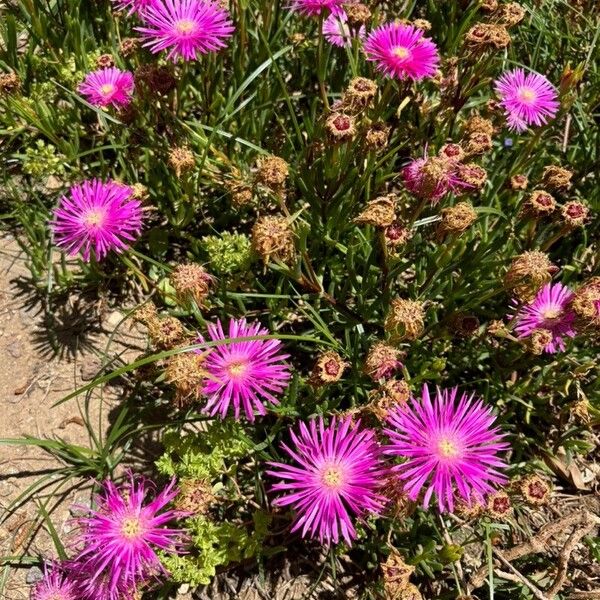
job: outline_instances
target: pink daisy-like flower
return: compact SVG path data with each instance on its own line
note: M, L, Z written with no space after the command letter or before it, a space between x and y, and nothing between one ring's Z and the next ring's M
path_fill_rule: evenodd
M430 39L424 36L423 31L411 25L399 23L390 23L379 26L371 32L364 45L364 50L369 61L375 61L377 69L392 78L418 80L435 75L439 63L439 55L435 43Z
M135 13L140 13L144 9L151 5L155 0L111 0L115 5L116 10L124 10L128 11L128 15L131 15Z
M81 252L84 261L89 261L92 250L97 261L103 259L110 250L121 251L129 247L130 243L135 240L140 233L142 225L142 212L140 202L131 198L132 190L127 186L111 181L104 182L94 179L72 186L68 196L63 196L54 212L54 219L51 223L56 244L73 256Z
M554 118L560 106L556 89L543 75L533 72L526 73L521 67L505 73L495 82L495 89L501 100L500 105L504 108L509 128L514 131L523 132L531 125L542 126L550 119Z
M473 497L482 498L493 491L492 484L503 484L508 479L498 470L506 467L505 462L498 458L498 453L509 448L498 428L493 426L495 418L490 408L484 406L483 402L464 393L456 403L457 388L446 390L438 389L432 403L427 385L423 385L422 400L416 400L396 406L388 415L388 426L384 431L390 439L390 444L383 449L386 454L402 457L407 460L391 468L404 484L404 489L411 500L417 500L422 490L427 488L423 498L424 509L429 506L431 498L435 492L440 512L453 511L456 491L469 505Z
M352 44L352 39L358 36L362 39L365 35L365 26L361 26L358 32L351 30L347 23L348 19L347 15L345 11L336 11L329 16L323 23L322 30L326 40L333 45L340 47L350 47Z
M574 324L576 317L574 312L569 308L569 304L574 294L569 288L559 283L555 284L546 284L537 294L535 298L531 303L520 308L515 317L516 321L515 330L520 338L527 338L536 330L542 329L548 331L552 334L552 340L543 348L546 353L556 353L559 349L564 352L565 348L564 337L574 338L576 334Z
M343 11L342 6L345 3L349 3L345 0L293 0L291 6L292 9L301 13L306 16L318 16L325 12L339 13Z
M59 567L54 566L49 570L48 565L44 565L44 577L31 589L30 600L80 600L80 595L77 583L69 578Z
M167 57L175 61L179 56L187 61L197 59L199 54L218 51L226 46L225 39L230 38L235 28L229 16L228 11L212 0L154 0L141 14L145 26L136 28L146 40L144 46L149 47L153 54L168 49Z
M290 376L290 367L284 361L290 356L281 352L282 342L276 339L233 341L237 338L242 338L269 335L270 331L261 327L260 323L248 324L245 319L231 319L229 323L229 334L225 335L221 322L208 325L208 333L211 341L226 341L210 348L204 364L209 376L205 381L202 392L209 398L204 411L212 415L218 414L224 419L232 404L235 418L239 419L242 408L248 420L253 421L256 413L263 415L267 413L263 400L277 405L279 401L274 395L284 391ZM200 341L205 342L204 338L200 337Z
M402 169L401 174L405 187L416 197L429 200L434 204L438 203L448 193L459 193L471 187L460 178L458 170L461 163L455 159L444 157L428 157L426 153L424 158L414 159Z
M91 105L104 107L110 105L121 107L126 106L131 102L131 98L134 88L134 77L132 73L127 71L122 71L115 67L108 67L88 73L83 81L78 88L79 93L85 96Z
M380 459L380 450L373 431L361 428L359 423L353 426L350 417L337 421L333 418L328 427L321 418L311 420L308 425L300 422L298 434L290 430L293 448L282 443L283 448L294 461L293 465L271 462L268 474L283 481L274 485L271 490L286 492L272 503L278 506L292 505L298 513L291 531L301 530L302 537L308 535L327 543L337 543L341 536L349 545L356 536L352 516L361 518L368 514L378 514L386 501L378 492L382 484L384 471Z
M167 573L156 553L158 549L175 553L182 551L183 531L165 527L172 520L183 515L179 511L164 508L179 494L174 479L148 502L149 489L154 489L154 484L142 478L131 475L129 481L119 488L109 481L105 481L97 501L97 510L87 509L87 515L76 518L78 533L75 544L78 551L76 559L70 567L87 576L82 581L84 597L96 600L101 589L101 600L128 597L142 584Z

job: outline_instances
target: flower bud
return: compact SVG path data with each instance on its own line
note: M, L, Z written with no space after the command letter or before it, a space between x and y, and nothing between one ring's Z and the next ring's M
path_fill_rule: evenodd
M392 194L378 197L368 202L365 208L354 220L355 223L372 225L376 227L383 228L390 226L395 221L396 215L396 196Z
M294 243L293 232L286 218L282 216L263 216L256 221L252 229L252 246L254 250L266 265L272 257L285 263L290 263L294 256Z
M424 312L422 302L398 298L391 302L390 310L387 315L385 323L385 330L390 334L391 338L394 342L405 340L415 340L424 332Z

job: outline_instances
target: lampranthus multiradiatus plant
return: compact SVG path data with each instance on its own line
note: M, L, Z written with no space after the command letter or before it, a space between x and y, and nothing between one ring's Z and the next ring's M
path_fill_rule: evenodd
M589 598L598 596L598 471L600 297L598 70L600 16L596 2L550 0L405 3L332 0L101 0L31 0L0 7L0 144L3 160L0 215L27 257L33 291L50 318L60 299L94 295L123 315L114 333L135 330L147 343L135 357L105 346L96 377L64 399L80 399L91 448L71 445L66 439L36 441L64 463L52 477L23 495L41 494L31 506L56 541L57 553L14 549L2 561L8 567L38 563L43 577L30 588L33 600L123 600L170 597L181 586L201 597L277 597L285 589L291 598ZM71 479L96 489L66 527L54 508ZM107 431L95 418L104 387L116 382L123 390Z

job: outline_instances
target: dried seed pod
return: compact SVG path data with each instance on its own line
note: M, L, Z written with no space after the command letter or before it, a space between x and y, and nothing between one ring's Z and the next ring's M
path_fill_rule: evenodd
M139 47L140 43L139 39L135 38L124 38L120 44L119 49L120 54L124 57L128 57L132 55L136 52Z
M542 186L552 190L561 191L568 190L571 186L571 180L573 176L573 172L558 165L552 165L544 168L541 182Z
M528 197L523 206L521 212L521 216L535 218L539 219L548 216L554 212L556 208L556 201L548 192L541 190L534 190Z
M576 200L572 200L565 203L561 209L561 216L567 226L571 228L575 228L584 226L589 216L589 209L582 203Z
M424 332L424 311L422 303L412 300L397 298L391 302L390 310L386 318L385 325L385 329L390 334L392 341L415 340Z
M492 137L486 133L480 132L471 134L467 140L463 144L465 155L469 157L483 154L490 151L493 146L492 141Z
M523 478L519 486L520 493L528 504L535 506L541 506L548 503L552 492L551 486L548 482L536 475L530 475Z
M215 280L213 276L211 275L199 264L188 263L177 265L170 276L170 281L175 291L177 298L185 304L193 301L199 306L203 305Z
M438 224L436 232L439 238L443 238L446 234L459 235L468 229L474 223L477 218L477 214L471 204L467 202L460 202L453 206L441 210L441 220Z
M161 317L147 323L148 331L153 344L162 349L170 349L175 347L185 338L185 331L180 321L176 317L167 316Z
M388 250L393 253L397 252L399 248L405 245L412 236L412 231L400 221L396 221L384 229L384 236L385 244Z
M369 375L374 381L387 378L394 374L397 370L402 368L402 364L399 359L400 351L396 348L384 342L376 342L369 350L366 358L364 367L365 373Z
M522 174L518 174L511 177L509 185L511 189L515 191L519 191L526 190L528 185L528 178Z
M476 316L461 312L457 312L450 316L448 320L448 328L456 336L465 338L472 337L477 331L480 325L479 320Z
M511 38L505 26L501 25L485 23L477 23L467 32L465 40L468 46L475 51L484 51L494 49L502 49L507 47L511 43Z
M575 290L573 297L570 303L570 308L574 311L577 316L580 328L600 328L600 277L592 277L584 282L580 287Z
M349 365L342 358L339 354L333 351L326 351L318 356L313 368L309 381L314 387L318 387L339 381L342 377L345 370Z
M487 496L486 506L486 510L489 515L495 519L504 520L512 514L512 504L509 495L503 491L498 491Z
M523 342L524 346L534 355L541 355L548 344L549 344L553 341L554 337L551 331L544 329L535 329Z
M180 481L179 489L179 493L174 502L176 509L192 516L198 516L207 514L211 506L216 500L209 481L201 479L186 478Z
M393 379L385 381L381 387L370 394L372 399L367 406L369 411L377 418L379 422L385 423L390 413L395 407L408 401L410 397L410 389L406 381Z
M0 96L7 95L17 92L21 86L21 82L19 78L15 72L11 72L9 73L0 73Z
M343 95L342 102L343 106L354 111L361 110L367 107L371 103L377 92L377 86L374 81L363 77L356 77L351 80Z
M378 122L371 125L366 131L364 135L364 142L367 149L368 150L377 152L382 150L387 147L391 128L386 124L382 122Z
M465 153L461 145L453 143L449 143L441 147L437 155L442 158L459 161L463 159L465 155Z
M460 163L457 168L457 177L463 182L468 185L471 191L478 191L482 189L487 181L487 171L482 167L473 163L468 163L464 164Z
M525 11L521 5L515 2L511 2L500 6L498 13L498 18L500 23L509 27L516 25L522 21L525 15Z
M415 567L406 563L402 555L396 551L392 551L385 563L380 564L383 575L384 588L387 596L390 600L404 597L400 595L409 587L409 578L415 572Z
M179 408L183 408L198 400L202 393L202 385L207 375L207 371L204 367L204 355L194 352L187 351L168 357L165 373L165 380L173 385L176 391L175 396L175 403ZM190 340L190 345L196 340Z
M344 10L346 13L350 27L357 29L366 24L370 21L372 14L368 6L362 3L350 2L348 4L344 4Z
M294 256L294 241L293 232L286 218L282 216L263 216L256 221L252 229L252 246L254 250L262 259L266 265L272 257L285 263L290 263Z
M522 301L528 302L532 301L540 288L545 284L551 281L552 275L557 272L557 268L550 260L547 254L536 250L525 252L513 258L510 266L504 278L504 284L506 289L514 292L518 299Z
M355 223L372 225L376 227L383 228L390 226L396 220L396 196L392 194L378 197L368 202L365 208L354 220Z
M269 156L259 160L257 167L256 182L276 193L281 193L285 191L287 181L289 174L289 166L287 162L281 158L276 156Z
M175 170L177 177L181 177L182 174L189 172L195 168L195 158L193 152L186 147L182 146L180 147L172 147L169 152L168 164Z
M336 144L351 141L356 135L355 120L353 116L344 113L334 112L326 119L325 126L330 141Z

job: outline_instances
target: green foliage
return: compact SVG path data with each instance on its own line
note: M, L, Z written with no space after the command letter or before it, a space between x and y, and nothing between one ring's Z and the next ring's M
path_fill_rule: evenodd
M222 275L229 275L240 272L246 271L250 266L253 260L250 240L246 235L228 232L224 232L218 236L212 235L201 238L200 243L202 249L207 254L210 267L215 273Z

